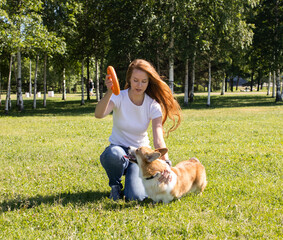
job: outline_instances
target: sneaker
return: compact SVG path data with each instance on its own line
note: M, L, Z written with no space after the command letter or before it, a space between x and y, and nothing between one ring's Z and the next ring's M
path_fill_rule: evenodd
M121 189L119 185L113 185L115 186L111 186L111 190L109 198L114 200L115 201L119 200L121 197Z

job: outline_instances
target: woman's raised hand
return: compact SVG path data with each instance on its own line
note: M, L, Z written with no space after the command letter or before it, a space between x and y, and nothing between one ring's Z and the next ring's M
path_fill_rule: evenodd
M107 88L107 90L113 92L111 88L112 88L113 84L112 79L110 74L108 75L106 75L105 80L105 84Z

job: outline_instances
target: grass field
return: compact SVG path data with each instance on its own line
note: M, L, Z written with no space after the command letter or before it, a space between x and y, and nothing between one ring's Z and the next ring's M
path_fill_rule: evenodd
M195 102L187 107L183 106L183 121L180 127L166 139L170 158L173 164L191 157L197 157L207 169L208 185L202 196L190 194L169 204L154 204L149 200L142 202L126 202L122 200L115 202L107 198L110 191L106 174L99 161L99 156L107 145L112 126L111 115L101 120L94 118L95 101L87 102L84 106L80 106L80 95L70 95L64 103L59 96L47 100L47 108L42 108L42 100L38 100L38 109L32 110L32 100L25 98L25 112L19 113L14 109L5 117L3 105L0 110L0 239L282 239L283 233L283 103L275 104L273 99L262 93L235 93L223 96L212 94L212 107L206 108L206 95L196 94ZM182 96L178 95L179 100L182 101Z

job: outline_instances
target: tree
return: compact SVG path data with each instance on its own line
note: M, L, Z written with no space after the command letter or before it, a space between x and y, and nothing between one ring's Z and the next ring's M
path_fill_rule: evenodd
M0 71L0 108L2 105L2 97L1 99L2 91L2 85L1 87L2 81L2 76Z
M210 99L211 87L211 62L209 58L208 67L209 73L208 88L208 95L207 102L207 106L210 107L211 103Z
M37 87L37 77L38 69L39 55L37 55L36 58L36 65L35 70L34 85L34 96L33 105L33 109L36 109L36 103Z
M5 105L5 113L7 114L10 108L11 100L10 101L11 85L11 78L12 68L13 56L11 55L10 59L9 70L9 74L7 88L6 100Z
M85 104L84 97L84 59L82 59L81 66L81 86L82 90L80 91L82 91L81 98L81 105L84 105Z
M36 3L30 0L23 1L19 0L10 1L6 3L4 8L7 14L4 18L7 23L8 23L10 32L10 38L14 38L11 41L11 45L12 49L17 49L17 99L19 110L20 111L24 110L24 105L22 95L22 90L21 67L21 52L27 45L26 39L29 37L28 33L35 25L34 23L40 18L38 13L41 7L41 1Z
M282 1L276 0L272 1L264 0L260 0L258 6L254 9L249 11L248 20L251 23L255 25L254 32L254 37L249 56L250 65L252 66L252 75L256 70L259 74L258 79L260 79L261 75L266 75L270 72L278 72L282 67L283 58L282 55L283 41L282 37L283 5ZM276 92L276 97L275 101L281 101L282 99L278 94L280 90ZM281 84L277 82L278 88Z
M78 35L76 29L77 24L77 20L76 16L81 10L81 5L80 1L72 0L55 1L51 0L44 1L42 14L43 24L46 29L47 44L43 47L42 51L43 55L47 55L47 57L44 57L46 66L47 58L51 58L50 64L53 64L53 67L60 77L62 89L62 100L66 100L66 93L65 74L69 72L66 69L77 67L76 58L74 58L74 49L76 49L75 45L78 39L76 39L77 35ZM76 51L76 53L79 52L79 47ZM46 83L45 81L44 85L47 89ZM45 101L44 105L47 103Z
M58 1L50 0L40 1L26 0L3 1L0 10L4 17L0 19L0 46L2 57L17 53L20 46L20 56L27 57L34 62L38 54L41 60L39 63L44 65L43 83L45 96L48 87L53 87L62 93L62 99L66 99L66 91L69 86L69 78L77 80L79 74L86 77L79 80L84 90L94 68L98 101L103 93L102 88L106 65L114 65L118 76L124 76L126 72L126 67L134 58L145 58L153 63L160 74L169 80L169 86L183 85L185 89L184 100L185 104L194 100L195 84L207 87L211 81L210 89L214 91L219 89L222 83L222 95L227 85L227 80L242 74L250 73L253 81L258 81L268 73L282 69L282 29L280 28L282 7L281 1L251 0L247 1L241 0L234 1L228 0L219 1L201 0L190 1L182 0L173 1L169 0L154 1L150 0L139 1L117 0L93 1L89 0L85 1L69 0ZM254 33L254 44L246 51L250 44ZM1 64L5 63L8 69L8 60L4 60ZM3 76L5 86L8 78ZM82 61L84 61L83 72L81 72ZM120 78L121 86L124 82L124 78ZM44 98L44 106L46 106L46 96ZM23 67L25 72L25 63L23 59ZM263 36L272 36L270 39ZM22 26L21 32L18 26Z
M7 114L11 106L10 96L11 88L11 76L13 60L13 55L16 51L20 49L20 36L19 25L17 25L17 18L15 15L16 10L15 7L13 7L9 8L6 1L1 1L1 12L2 16L1 21L1 30L2 34L1 35L1 43L2 52L4 48L5 49L9 52L11 56L10 58L8 84L8 85L5 108ZM20 81L18 82L17 83L17 91L21 90L21 81ZM23 108L23 102L21 102L20 109L21 111ZM20 61L18 61L18 69L20 69ZM20 54L18 51L18 60L20 60ZM18 93L17 96L19 96Z
M174 22L174 9L175 11L174 1L171 1L171 2L169 10L171 16L170 20L170 30L169 39L170 37L169 44L169 86L173 94L174 92L174 33L175 29Z
M208 54L208 56L212 61L219 62L231 62L232 69L238 68L240 60L243 57L239 53L243 52L243 48L244 49L251 44L253 35L251 25L247 24L242 13L245 8L246 1L239 0L237 1L225 1L225 5L220 2L215 2L212 4L204 5L208 10L210 15L208 19L204 23L204 29L208 29L204 32L204 36L202 38L204 49ZM225 65L221 64L218 66L224 67L224 72L226 72Z
M17 75L17 100L19 109L21 112L24 108L22 93L21 64L22 59L21 58L22 53L28 53L32 56L37 56L43 52L49 51L54 52L59 49L57 45L62 45L61 39L57 39L54 34L48 32L46 27L43 24L41 16L42 6L42 1L22 0L14 0L5 3L2 7L5 14L3 18L6 25L6 38L8 44L5 47L12 53L17 52L17 68L18 66ZM34 101L36 101L36 92L34 96ZM35 83L35 90L36 88L36 81ZM34 108L36 105L34 102ZM59 48L63 48L61 46Z
M277 102L282 101L281 89L280 74L280 69L278 69L276 73L276 99L275 101Z

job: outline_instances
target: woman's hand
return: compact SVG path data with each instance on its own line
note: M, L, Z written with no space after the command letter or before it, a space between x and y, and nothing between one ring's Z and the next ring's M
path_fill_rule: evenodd
M161 173L161 178L160 176L158 180L160 183L164 183L167 184L171 182L172 180L172 176L169 170L165 169L167 170L165 170L162 172Z
M111 75L106 75L105 80L105 84L109 92L110 90L112 93L112 89L113 83L111 77Z
M96 106L95 111L95 117L98 118L103 118L107 115L112 111L114 107L114 103L111 101L110 100L111 97L113 92L112 91L111 87L113 86L112 80L110 76L111 75L106 75L105 82L106 85L108 90L101 100L100 100Z

